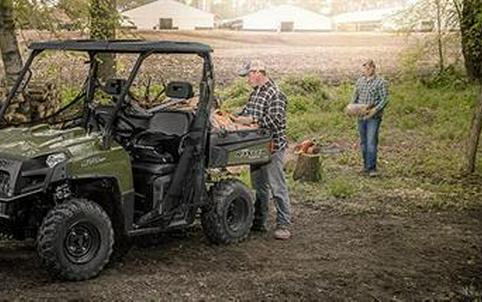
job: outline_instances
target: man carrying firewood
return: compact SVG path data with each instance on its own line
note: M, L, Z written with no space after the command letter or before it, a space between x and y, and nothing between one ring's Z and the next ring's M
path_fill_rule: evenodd
M255 212L255 217L252 230L257 231L265 232L269 229L267 228L268 204L271 192L275 203L277 214L276 222L277 226L274 233L275 239L288 240L291 236L289 228L291 223L290 202L286 181L283 169L283 159L287 146L287 142L285 133L286 125L286 110L287 102L286 97L274 82L267 75L265 65L260 60L253 60L245 64L239 72L239 75L247 78L247 82L253 89L249 97L248 103L244 107L240 115L235 118L236 123L248 124L257 123L260 127L269 129L273 132L272 161L264 165L251 166L251 181L253 186L256 191Z
M379 130L382 119L383 112L388 102L388 83L376 74L376 66L373 60L369 59L362 66L362 70L363 76L357 80L352 102L354 104L366 105L358 119L358 129L360 137L360 143L364 165L363 172L371 177L377 177L377 160L378 138Z

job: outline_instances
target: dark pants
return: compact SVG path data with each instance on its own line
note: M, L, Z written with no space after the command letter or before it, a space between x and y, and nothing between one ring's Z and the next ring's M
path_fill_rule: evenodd
M361 119L358 120L358 129L360 137L360 145L363 159L364 167L365 171L376 171L377 167L377 158L378 140L379 130L382 119L381 117L376 117L369 119L365 120Z
M283 169L283 161L285 149L279 150L273 154L271 162L267 164L259 166L251 166L250 170L251 174L251 180L253 187L256 191L255 212L254 223L258 225L267 225L268 209L268 204L271 192L274 200L277 212L277 216L276 221L278 226L287 226L291 223L290 206L290 201L285 177Z

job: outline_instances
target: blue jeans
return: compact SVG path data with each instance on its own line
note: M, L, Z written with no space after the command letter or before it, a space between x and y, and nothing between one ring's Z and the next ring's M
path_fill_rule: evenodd
M257 225L262 225L266 226L268 215L268 205L271 191L274 200L277 212L276 222L278 226L287 226L291 223L290 202L286 181L283 169L283 161L285 149L279 150L272 155L272 159L270 163L263 165L253 165L250 167L251 181L253 187L256 191L254 222Z
M376 171L377 167L377 158L378 140L379 130L382 119L381 117L376 117L365 120L361 119L358 120L358 129L360 137L360 145L363 159L364 167L364 171Z

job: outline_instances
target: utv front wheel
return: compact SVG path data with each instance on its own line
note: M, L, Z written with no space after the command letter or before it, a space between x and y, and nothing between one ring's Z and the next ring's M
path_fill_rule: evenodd
M253 200L252 195L247 187L240 180L224 180L214 185L210 193L211 203L207 208L203 209L201 220L204 232L208 239L215 244L227 244L240 242L246 239L253 223Z
M110 219L103 209L97 203L82 199L74 199L57 206L50 211L44 219L39 229L37 240L37 251L43 265L51 275L63 279L76 281L85 280L97 276L108 262L113 250L114 234Z

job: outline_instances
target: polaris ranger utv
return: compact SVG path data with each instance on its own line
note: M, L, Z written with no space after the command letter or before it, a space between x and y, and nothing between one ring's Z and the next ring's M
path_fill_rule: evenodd
M234 179L210 180L210 170L233 165L269 163L271 134L263 129L232 131L213 130L210 121L214 106L214 81L211 48L205 44L162 41L112 41L70 40L32 43L29 47L31 52L16 82L2 103L0 114L0 233L7 233L17 239L34 238L42 265L55 277L70 280L84 280L97 276L115 253L120 254L133 237L159 234L177 228L189 226L200 216L203 229L208 240L216 244L238 243L247 237L253 220L253 199L251 191L240 181ZM87 62L88 74L78 94L50 115L13 123L9 115L15 99L21 96L30 79L32 62L42 53L48 51L82 53L89 58ZM193 111L185 111L161 104L149 109L136 105L130 89L141 67L147 58L156 54L191 54L202 61L202 76L200 80L197 105ZM99 56L106 53L131 55L135 58L127 78L99 79ZM177 81L166 84L165 95L169 103L182 102L194 96L193 86L189 82ZM99 90L108 96L107 104L96 102ZM76 114L67 119L62 117L67 108L76 108Z

